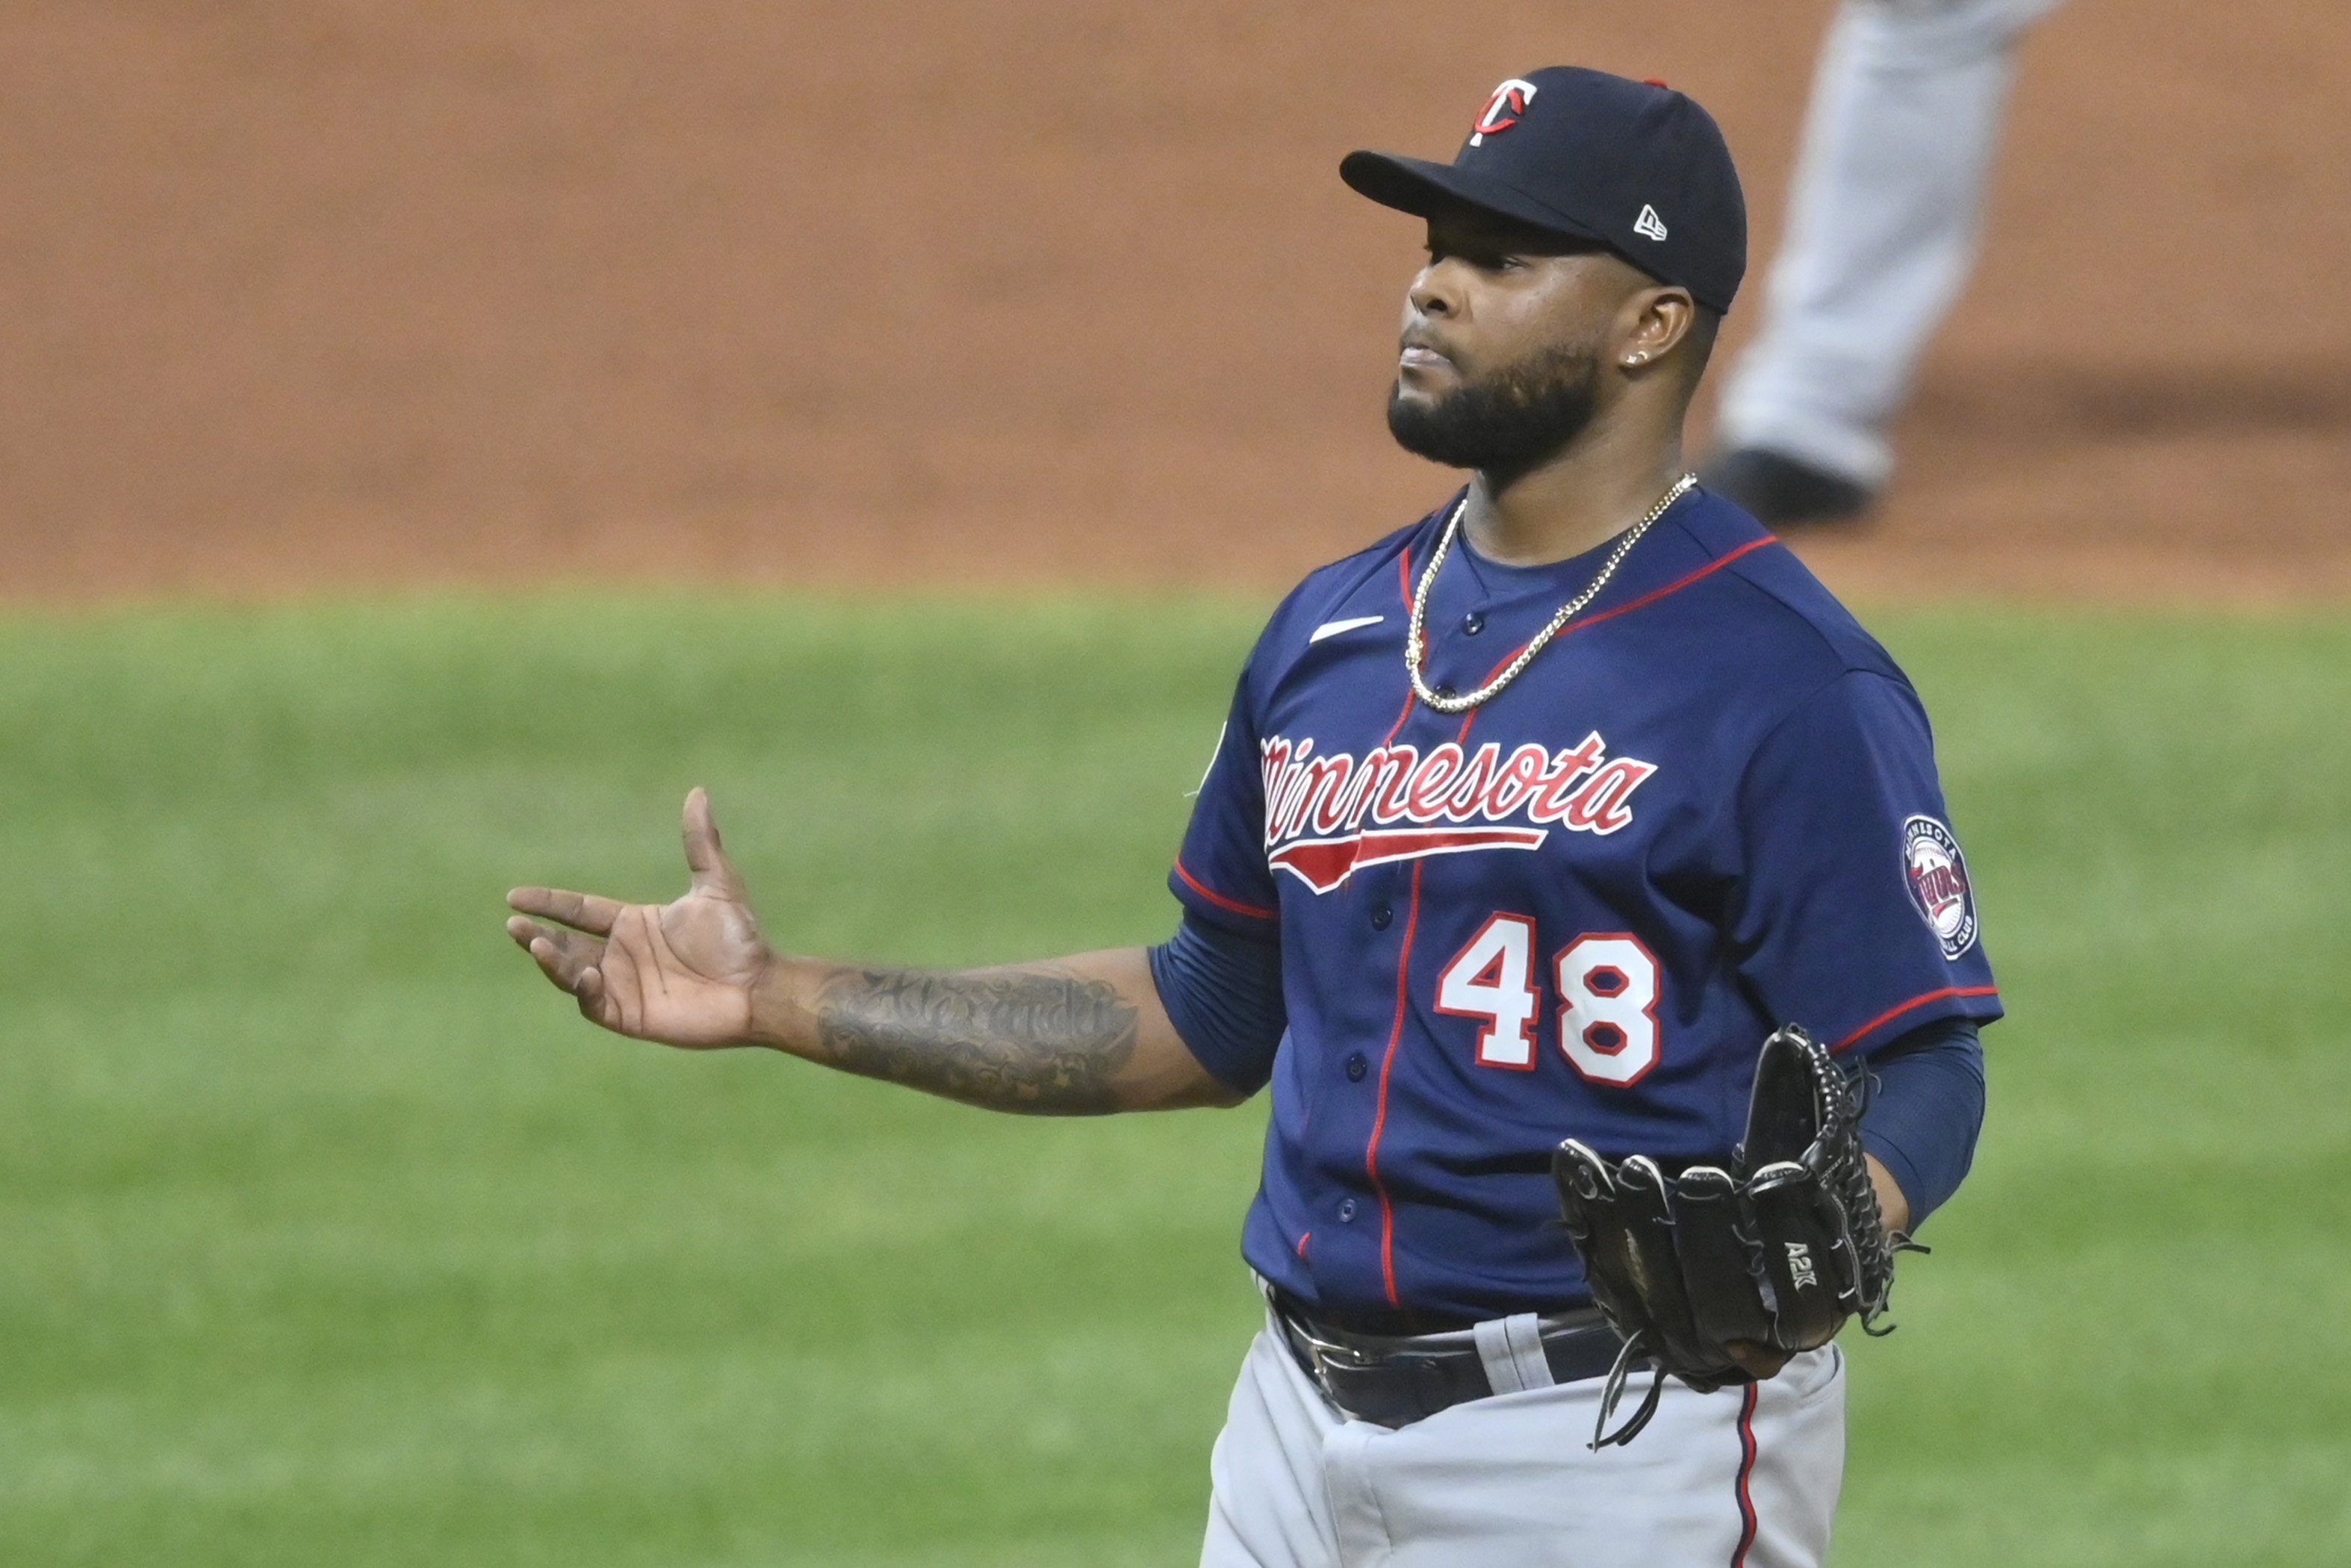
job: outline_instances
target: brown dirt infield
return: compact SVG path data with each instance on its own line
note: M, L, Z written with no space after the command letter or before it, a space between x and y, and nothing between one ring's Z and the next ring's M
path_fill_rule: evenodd
M705 577L778 582L1185 580L1267 587L1414 516L1450 481L1390 449L1376 413L1416 231L1340 186L1334 162L1359 143L1445 153L1493 79L1554 58L1668 78L1716 109L1741 157L1766 257L1825 0L1645 0L1645 4L1000 0L135 1L19 0L0 15L0 593L19 601L172 592L277 592L328 584ZM1883 596L2005 591L2270 598L2351 592L2351 316L2343 277L2351 260L2351 11L2335 0L2074 0L2032 39L1982 269L1903 427L1905 471L1874 529L1807 547L1834 581Z

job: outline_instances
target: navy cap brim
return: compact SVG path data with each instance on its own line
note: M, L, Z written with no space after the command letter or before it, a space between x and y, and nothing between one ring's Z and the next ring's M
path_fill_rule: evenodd
M1341 178L1355 192L1383 205L1424 218L1468 208L1495 214L1552 233L1583 239L1614 248L1612 241L1584 225L1553 210L1507 183L1445 163L1360 149L1345 156L1340 166Z

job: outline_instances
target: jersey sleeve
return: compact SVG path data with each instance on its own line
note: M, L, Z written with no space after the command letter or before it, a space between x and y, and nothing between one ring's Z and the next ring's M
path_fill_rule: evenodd
M1155 987L1178 1037L1208 1072L1241 1095L1253 1095L1268 1082L1287 1022L1280 943L1272 931L1241 932L1187 913L1170 941L1146 950Z
M1210 923L1263 936L1277 929L1278 898L1263 848L1264 789L1248 674L1244 673L1196 796L1193 813L1169 878L1170 889L1187 910Z
M1773 1021L1800 1023L1838 1051L1865 1054L1937 1019L1995 1019L2002 1014L1979 928L1975 896L1937 777L1928 723L1914 692L1897 677L1851 670L1807 697L1764 738L1749 760L1738 796L1740 875L1730 913L1733 946L1742 980Z

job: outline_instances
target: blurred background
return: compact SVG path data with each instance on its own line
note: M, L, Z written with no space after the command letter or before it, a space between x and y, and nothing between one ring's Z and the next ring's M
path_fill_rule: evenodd
M1358 144L1448 154L1491 81L1533 63L1569 58L1682 84L1720 117L1750 183L1757 286L1731 316L1733 347L1754 326L1813 61L1830 7L1817 0L1387 4L1075 4L1063 0L621 4L20 4L0 16L0 200L4 198L0 583L19 598L582 575L841 582L1176 579L1266 589L1416 514L1448 481L1391 448L1377 417L1394 320L1418 230L1342 187L1334 162ZM1979 277L1935 352L1902 442L1907 464L1884 538L1838 568L1890 593L2351 589L2338 497L2351 483L2349 113L2344 12L2319 0L2076 0L2030 37Z
M1196 1552L1210 1441L1254 1309L1236 1247L1263 1109L1079 1126L1003 1122L774 1060L691 1060L591 1035L503 942L499 894L524 879L668 896L678 798L707 783L779 941L842 956L953 964L1163 937L1176 914L1159 884L1239 662L1270 600L1308 567L1418 517L1453 481L1393 449L1378 417L1416 226L1344 191L1334 163L1359 144L1447 155L1494 80L1557 59L1671 79L1716 110L1748 177L1756 265L1729 340L1752 332L1826 3L13 3L0 21L0 1561L37 1563L1176 1563ZM1928 701L2012 1016L1990 1035L1993 1110L1975 1176L1904 1273L1899 1335L1858 1350L1842 1564L2336 1564L2351 1559L2351 946L2335 899L2351 876L2351 15L2324 0L2073 0L2028 37L1979 268L1895 433L1903 464L1875 519L1798 542L1911 670Z

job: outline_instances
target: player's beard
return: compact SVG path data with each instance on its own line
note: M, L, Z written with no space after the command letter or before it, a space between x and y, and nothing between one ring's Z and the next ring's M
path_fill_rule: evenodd
M1598 354L1588 347L1553 347L1502 371L1463 383L1441 397L1426 401L1405 399L1400 387L1391 392L1386 417L1392 435L1405 450L1441 465L1501 476L1526 472L1555 455L1578 436L1592 419L1598 395Z

